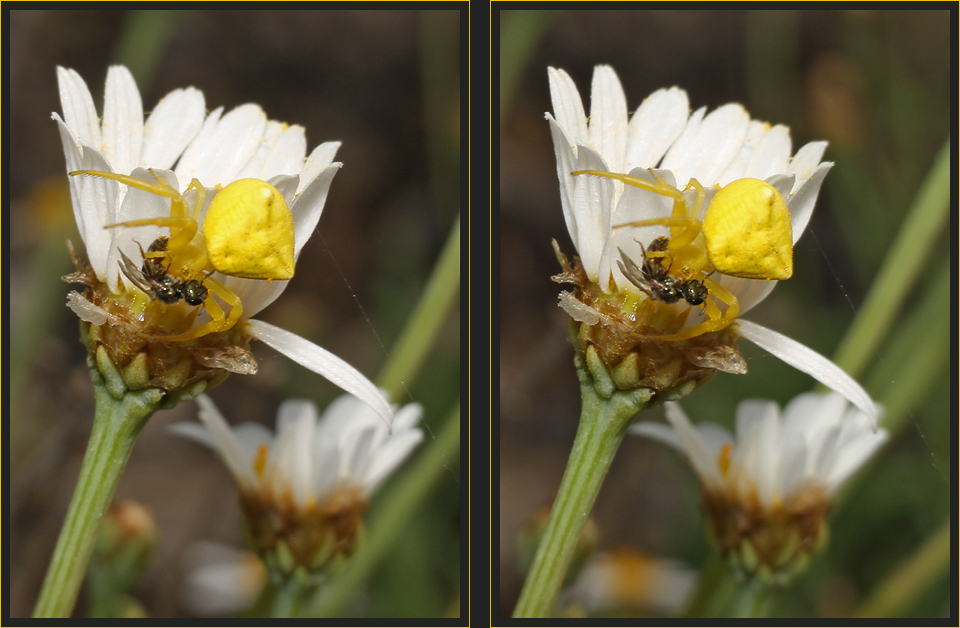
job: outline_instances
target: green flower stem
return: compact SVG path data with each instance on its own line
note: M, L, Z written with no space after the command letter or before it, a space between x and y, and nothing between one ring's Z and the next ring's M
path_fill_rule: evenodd
M551 22L558 12L546 10L513 10L501 12L500 41L500 98L499 107L501 128L507 112L528 62L540 41L545 34Z
M458 454L460 443L460 403L458 399L436 437L408 470L393 491L386 495L371 518L366 539L346 563L306 606L305 615L315 617L338 617L356 591L366 580L374 568L393 546L401 540L404 529L410 518L428 496L437 479L446 472L449 464Z
M419 369L433 344L454 302L460 286L460 221L458 216L422 296L392 352L378 379L378 385L388 390L394 400L403 390L403 385L411 381Z
M116 395L116 381L107 382L95 367L91 372L95 390L96 408L93 428L77 484L34 613L34 617L69 617L74 605L98 534L100 521L109 506L121 475L139 433L146 421L159 406L164 393L156 388Z
M951 527L949 517L914 553L879 585L874 590L858 610L854 617L863 618L894 617L903 615L908 609L910 604L926 591L929 586L942 576L948 573L952 556L951 547Z
M545 530L514 612L514 617L549 617L568 569L578 541L591 512L598 493L619 446L633 417L646 406L650 398L650 391L642 388L626 392L617 391L605 396L599 392L586 368L578 368L583 404L578 430L566 469Z
M873 357L875 348L887 333L915 281L922 272L936 239L940 237L949 216L950 182L953 173L950 156L950 145L948 141L939 153L931 170L923 183L901 228L897 239L886 258L856 319L847 333L834 361L852 376L856 378Z
M172 10L136 10L128 11L114 50L115 62L126 66L131 72L142 90L151 83L159 62L163 59L172 35L176 32L178 23L185 12Z
M275 587L271 611L271 618L290 618L297 617L304 601L310 592L311 588L299 574L294 574L281 584Z
M740 587L733 617L740 618L759 618L766 617L773 591L773 587L758 577L753 577L748 582L744 582Z
M714 550L704 565L697 581L696 589L683 615L686 618L716 617L721 616L721 606L736 595L736 584L733 579L730 568L718 550Z

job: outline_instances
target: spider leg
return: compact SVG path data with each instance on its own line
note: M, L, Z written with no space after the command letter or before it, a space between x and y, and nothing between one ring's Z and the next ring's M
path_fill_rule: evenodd
M158 340L179 342L199 338L208 334L229 330L237 323L243 311L241 298L230 290L220 282L208 276L203 282L208 288L209 292L207 297L204 301L203 306L211 317L211 320L197 327L180 334L171 336L152 336ZM215 295L224 300L231 308L229 314L225 314L223 309L213 297Z
M714 300L708 298L705 303L708 320L674 334L665 336L645 336L644 340L669 341L677 341L689 339L706 333L718 331L724 329L734 322L739 312L739 304L737 298L730 292L716 281L706 276L702 280L709 290L710 294L728 306L726 310L722 315Z

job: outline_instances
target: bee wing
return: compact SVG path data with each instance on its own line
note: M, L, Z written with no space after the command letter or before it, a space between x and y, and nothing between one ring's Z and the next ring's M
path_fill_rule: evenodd
M650 282L644 275L642 270L636 264L623 250L618 247L622 259L617 261L618 266L626 278L643 291L649 296L652 296L650 288Z
M135 285L146 293L150 294L153 288L150 282L144 274L122 250L119 253L121 258L120 265L124 275Z

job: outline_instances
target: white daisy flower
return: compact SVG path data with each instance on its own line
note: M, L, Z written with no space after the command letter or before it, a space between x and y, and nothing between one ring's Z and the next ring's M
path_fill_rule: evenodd
M217 542L200 541L187 546L182 560L185 573L180 590L180 600L189 612L201 616L221 616L240 613L248 609L256 602L268 581L268 573L262 561L255 553Z
M610 66L597 66L594 72L589 119L574 81L563 70L548 69L555 115L546 114L553 136L564 218L580 259L580 267L570 268L563 257L565 273L555 280L578 284L578 292L561 294L561 305L576 321L593 325L603 322L621 347L628 338L670 343L695 339L701 345L708 334L729 329L845 395L875 422L876 412L869 397L857 383L826 358L780 334L738 318L768 296L779 279L792 275L792 247L808 224L824 177L834 164L820 161L827 142L810 142L793 155L788 127L755 121L739 104L727 104L707 114L705 107L690 114L687 93L676 87L653 92L630 117L620 81ZM738 353L712 347L696 356L697 366L742 373L747 370ZM700 201L694 179L703 188Z
M763 565L776 572L795 559L806 557L821 545L832 496L852 474L858 470L889 437L885 429L874 430L871 419L836 393L806 393L794 398L782 411L774 401L746 400L737 405L736 438L720 425L703 423L693 426L677 402L664 404L669 425L643 421L628 428L631 433L660 440L685 454L702 482L704 506L710 518L713 531L723 550L734 554L749 572Z
M245 423L231 428L208 396L202 395L197 398L201 423L180 423L171 427L177 433L197 440L216 450L239 484L242 503L259 547L265 551L273 551L282 540L300 564L313 568L336 552L349 552L370 496L407 457L424 437L418 426L423 407L413 402L397 410L389 429L369 405L350 395L339 396L320 417L313 403L305 400L290 400L283 403L278 412L276 435L261 424ZM321 550L325 551L320 561L315 553Z
M695 571L677 561L642 554L629 548L598 553L591 557L574 583L561 594L560 606L580 605L591 616L623 613L625 609L651 610L660 614L671 616L680 613L693 592L697 577Z
M91 268L73 277L91 287L87 294L71 293L67 303L84 321L113 328L114 333L127 333L123 340L148 336L155 342L170 344L233 330L260 340L370 404L385 419L390 416L389 404L367 378L341 359L300 337L252 318L284 291L296 260L319 221L332 179L342 164L333 161L340 142L324 142L307 156L304 127L271 121L257 104L245 104L225 114L222 106L207 114L203 93L193 87L171 91L144 120L140 95L131 73L123 66L112 66L107 74L103 116L99 117L86 82L73 70L57 68L63 116L54 113L65 153L76 222L87 251ZM205 358L209 367L248 373L256 370L253 362L223 351ZM255 193L228 196L240 180L254 183ZM215 219L211 208L220 195L227 216ZM242 252L262 266L234 262ZM247 211L254 205L265 214ZM243 344L232 336L232 345ZM123 361L115 351L111 357Z

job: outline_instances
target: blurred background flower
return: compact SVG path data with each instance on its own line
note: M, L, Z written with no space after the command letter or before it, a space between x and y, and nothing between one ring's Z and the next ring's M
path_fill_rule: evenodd
M299 275L262 319L303 336L343 357L371 379L376 377L419 295L460 209L460 19L457 11L10 11L10 141L19 159L6 170L10 220L6 290L12 305L10 458L11 616L29 615L66 510L90 428L94 398L74 315L64 305L69 286L58 279L72 270L64 239L80 244L73 220L59 137L49 113L60 110L55 69L58 64L75 69L87 80L99 108L108 66L120 62L131 68L148 109L175 87L196 86L213 103L230 108L249 102L259 103L274 119L304 125L311 147L323 141L343 141L336 160L344 162L317 231L300 256L298 264L323 271ZM164 426L196 417L195 405L185 404L157 415L144 428L116 496L138 500L152 511L161 534L153 567L147 573L138 596L153 616L175 616L186 611L178 603L180 553L201 537L240 545L240 514L232 478L213 456L170 434ZM452 464L406 530L405 543L381 563L359 613L427 616L445 613L459 588L459 468ZM266 347L258 356L260 373L224 384L213 396L221 410L235 421L270 422L281 399L300 396L325 406L340 393L334 385L318 385L316 375ZM459 315L453 312L420 375L400 402L424 404L425 449L459 393Z
M795 275L752 312L750 317L834 359L846 334L950 131L950 14L945 11L507 11L499 13L500 81L500 166L499 517L500 613L509 617L522 584L515 554L517 533L531 513L554 498L577 426L580 398L566 327L567 316L556 304L557 287L548 278L560 271L549 241L556 237L563 251L575 250L563 221L551 138L542 116L552 108L546 67L565 68L577 85L588 86L596 64L615 67L630 107L655 90L676 85L686 90L698 108L741 102L754 118L789 125L795 147L817 139L831 142L823 159L837 163L822 188L810 225L794 251ZM780 615L837 617L852 612L880 581L910 556L949 515L951 424L948 392L949 230L944 222L929 241L917 242L911 251L920 276L895 304L889 342L868 348L868 363L847 367L898 422L885 446L836 506L831 517L831 550L821 555L772 612ZM685 462L640 439L625 440L592 512L605 548L624 547L701 566L711 550L702 533L698 491ZM751 377L719 373L711 385L683 400L688 415L731 423L737 402L745 398L768 398L782 404L811 387L809 378L760 349L742 343ZM948 574L940 573L906 611L913 616L938 616L949 606Z

